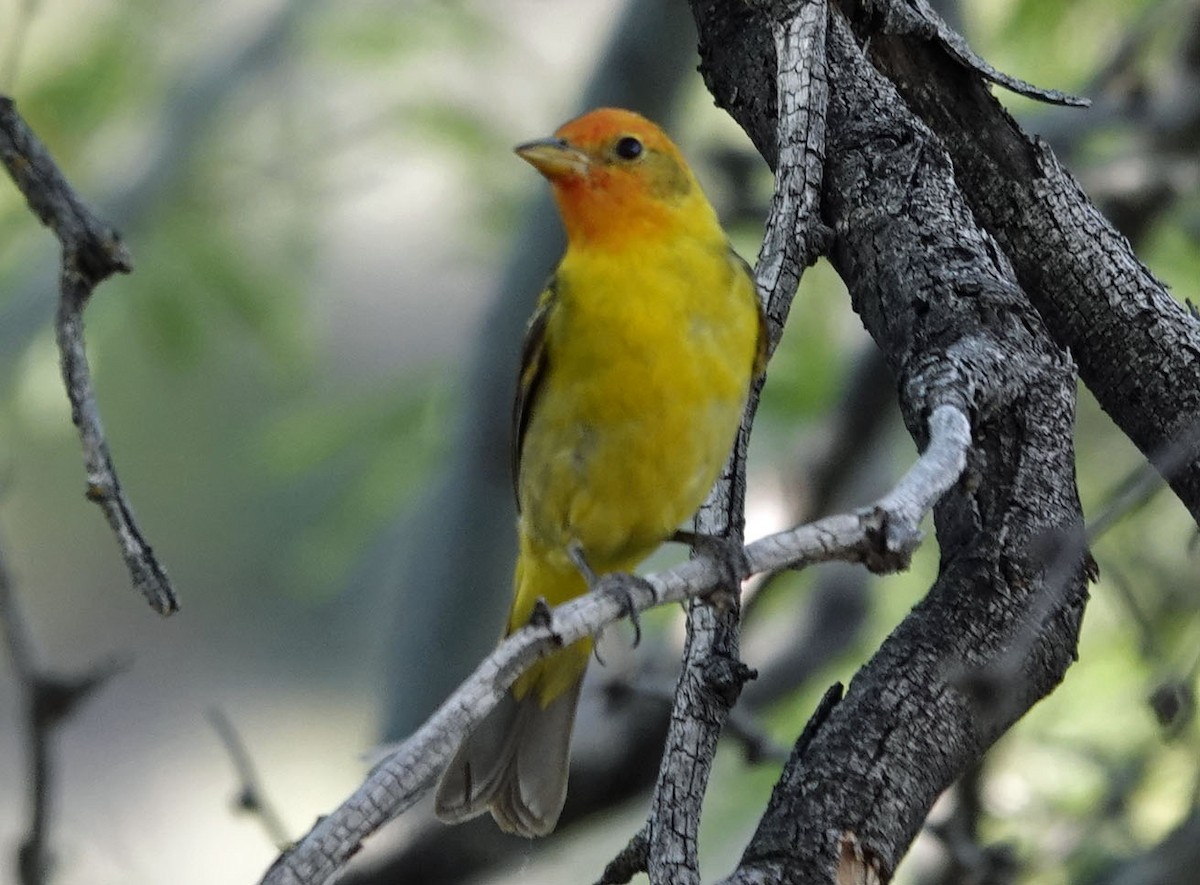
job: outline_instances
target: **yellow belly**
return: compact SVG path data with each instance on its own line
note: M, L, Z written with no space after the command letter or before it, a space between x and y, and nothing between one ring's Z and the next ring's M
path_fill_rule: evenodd
M577 541L597 573L631 567L647 555L696 510L715 480L731 448L749 385L759 325L753 287L722 250L697 249L672 261L605 263L599 268L568 255L560 270L560 298L547 330L547 373L523 441L518 485L522 533L552 554Z
M555 606L586 591L585 582L568 558L569 545L578 544L596 573L631 570L697 510L723 467L735 437L752 374L759 331L758 307L753 285L721 243L721 249L696 248L672 261L601 262L599 267L569 253L558 271L558 300L546 326L546 370L523 438L518 480L520 549L508 632L526 624L538 597ZM513 687L518 700L535 687L544 706L581 678L592 644L585 639L536 664Z

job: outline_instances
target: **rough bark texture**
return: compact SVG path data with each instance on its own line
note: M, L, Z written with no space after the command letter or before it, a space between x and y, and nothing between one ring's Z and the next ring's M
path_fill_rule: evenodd
M686 885L699 882L698 839L701 811L719 735L746 682L756 674L739 660L740 602L735 581L730 593L715 600L697 599L689 603L686 644L660 771L644 833L635 837L634 845L646 845L646 869L653 884ZM785 162L778 167L771 212L755 272L768 330L768 353L773 352L780 339L803 269L816 259L826 235L816 220L823 169L828 88L824 75L825 14L812 5L778 24L774 32L777 96L784 109L777 128L777 142ZM694 521L698 533L735 539L740 545L743 539L747 457L751 432L764 379L760 377L753 386L730 462Z
M831 89L823 215L836 234L831 259L851 290L853 303L899 380L903 417L920 443L928 410L941 403L959 405L972 416L974 442L966 479L934 511L942 550L941 574L933 588L852 682L845 700L798 747L731 882L832 882L849 843L888 877L924 820L931 801L1022 713L1055 686L1072 659L1085 596L1085 556L1075 547L1064 572L1049 568L1051 553L1078 536L1081 519L1074 483L1071 437L1074 406L1073 367L1021 290L1009 262L992 238L979 228L957 188L949 159L934 135L911 114L895 91L864 62L843 19L833 13L829 43ZM695 4L709 86L772 160L770 88L753 88L771 49L765 12L703 2ZM1013 645L1030 650L1012 673L1005 651Z
M1168 482L1196 521L1200 521L1200 321L1168 294L1165 287L1133 255L1126 239L1100 214L1043 142L1025 135L981 81L944 53L937 44L914 35L874 36L871 42L872 57L915 111L939 134L953 162L958 183L976 217L1012 259L1018 279L1059 344L1070 349L1079 366L1080 375L1103 408L1146 456L1153 458L1181 445L1187 453L1173 473L1165 471Z
M1012 259L1018 278L1058 344L1071 349L1085 383L1122 431L1149 457L1172 463L1165 477L1194 518L1200 521L1200 321L1174 300L1132 253L1127 242L1098 212L1044 144L1026 136L992 96L982 76L949 51L936 32L935 19L924 4L912 3L915 12L894 0L875 0L853 5L860 39L869 35L872 58L893 81L913 110L936 132L953 161L957 181L977 219ZM775 164L772 40L770 3L731 8L717 0L696 0L692 6L701 28L702 71L717 101L740 122L768 163Z
M704 556L636 581L611 575L612 583L550 609L543 607L532 623L507 637L411 738L396 747L368 773L362 784L336 810L318 820L306 836L278 857L263 879L264 885L315 885L329 881L384 823L407 810L429 790L462 739L498 704L514 681L538 659L646 608L728 592L729 575L726 563ZM920 539L919 524L924 515L964 476L971 439L968 417L955 406L941 406L929 417L929 446L894 489L870 507L852 514L839 514L757 540L742 550L747 570L752 574L835 560L861 562L876 570L904 568ZM704 769L682 770L682 778L703 777L712 759L704 759ZM681 865L688 875L697 874L693 862L683 857ZM722 697L719 702L726 710L733 702ZM721 690L720 677L711 681ZM718 659L709 666L723 667Z

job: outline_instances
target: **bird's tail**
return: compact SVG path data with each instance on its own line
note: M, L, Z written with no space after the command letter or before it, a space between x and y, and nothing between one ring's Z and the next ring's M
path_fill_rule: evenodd
M570 741L581 684L591 650L591 639L582 640L539 661L512 686L502 701L463 742L438 786L435 808L439 818L448 823L458 823L490 810L501 830L531 838L552 832L565 800L570 757ZM514 580L516 591L507 634L526 624L539 596L553 606L586 591L582 576L564 557L561 565L533 555L523 542Z

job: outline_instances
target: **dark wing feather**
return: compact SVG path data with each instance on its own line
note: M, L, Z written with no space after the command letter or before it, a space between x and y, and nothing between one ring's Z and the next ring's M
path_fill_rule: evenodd
M518 382L513 409L511 447L511 468L512 480L518 513L520 509L519 488L519 475L523 441L537 398L546 375L547 359L545 340L548 321L557 299L558 291L558 279L552 276L539 299L537 307L528 324L522 348Z

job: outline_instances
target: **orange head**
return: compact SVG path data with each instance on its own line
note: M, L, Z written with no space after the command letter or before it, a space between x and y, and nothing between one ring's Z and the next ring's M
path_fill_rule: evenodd
M669 236L687 228L706 229L717 225L716 218L681 153L658 126L632 111L602 107L562 125L552 137L517 146L516 153L535 167L550 181L571 245L621 248L633 237Z

